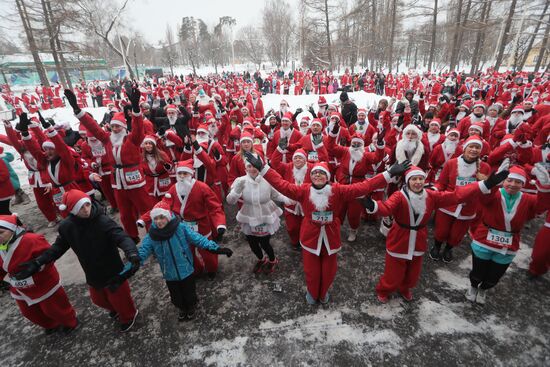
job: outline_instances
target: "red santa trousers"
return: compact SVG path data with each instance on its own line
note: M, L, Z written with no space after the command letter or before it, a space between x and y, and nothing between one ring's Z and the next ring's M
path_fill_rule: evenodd
M293 214L285 210L284 213L286 227L291 241L291 245L296 246L300 246L299 241L300 229L303 218L303 216Z
M116 209L118 208L114 193L114 189L112 188L111 181L111 174L101 176L102 181L99 184L99 185L104 196L108 201L111 207L111 208Z
M194 275L199 276L206 270L207 273L216 273L218 269L218 255L201 248L197 248L191 245L190 247L192 251L193 255L194 269Z
M144 186L139 188L125 190L123 189L115 189L114 192L116 202L117 202L120 213L120 220L125 230L131 238L138 237L138 231L136 223L140 216L149 211L154 204L152 199L147 193Z
M356 230L359 228L361 220L362 215L365 210L364 208L358 200L353 200L346 203L342 206L342 210L340 214L341 223L343 223L346 216L347 215L348 222L351 229Z
M544 225L539 231L536 237L535 242L531 256L531 262L529 266L529 271L531 274L539 276L545 274L550 268L550 227Z
M324 299L334 280L337 270L337 254L329 255L323 243L321 252L319 256L313 254L306 250L302 249L302 256L307 290L314 300Z
M449 246L454 247L458 246L466 234L473 220L474 219L466 220L458 219L439 210L437 210L435 217L435 231L434 236L435 240L443 243L447 243Z
M39 209L48 221L51 222L56 220L56 213L57 213L55 205L53 202L53 200L51 192L45 193L44 188L40 187L34 187L33 190L37 205Z
M403 292L415 287L420 276L423 256L413 256L412 260L403 259L394 257L386 253L385 260L385 268L384 273L380 278L378 285L376 287L377 294L387 297L393 292L398 291Z
M133 299L131 295L128 281L124 281L114 292L106 288L98 289L91 287L89 289L91 299L94 304L110 311L118 313L120 323L124 324L132 321L137 311Z
M20 300L16 300L23 316L35 324L47 329L52 329L62 325L71 328L76 327L77 323L76 313L69 300L62 286L55 293L46 299L38 303L29 306L25 301Z

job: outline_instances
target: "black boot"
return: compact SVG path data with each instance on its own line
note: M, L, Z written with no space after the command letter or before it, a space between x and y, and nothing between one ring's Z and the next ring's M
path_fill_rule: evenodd
M442 242L436 241L434 241L434 244L431 249L429 253L430 258L436 261L440 260L441 259L441 255L440 251L441 251Z
M449 263L452 262L453 258L452 250L453 248L449 245L447 243L447 245L444 251L443 250L442 258L445 263Z

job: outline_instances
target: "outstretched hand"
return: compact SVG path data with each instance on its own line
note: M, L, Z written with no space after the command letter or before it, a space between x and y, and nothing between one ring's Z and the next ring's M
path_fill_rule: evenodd
M82 111L81 110L78 105L77 98L73 91L72 91L69 89L65 89L64 92L64 94L68 102L73 109L73 113L78 114Z
M391 177L401 176L402 175L410 168L411 164L412 163L408 160L403 161L405 162L400 163L396 163L389 168L388 171Z

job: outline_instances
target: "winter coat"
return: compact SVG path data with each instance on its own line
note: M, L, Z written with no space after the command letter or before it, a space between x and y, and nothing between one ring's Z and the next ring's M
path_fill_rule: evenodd
M145 236L139 249L139 255L143 263L152 253L159 263L164 280L171 281L183 280L194 272L193 257L190 245L194 245L207 250L216 250L220 248L217 244L191 229L187 224L180 222L178 218L173 217L166 227L161 230L153 223L150 233ZM161 238L154 235L155 232L160 232L164 238Z
M61 222L58 231L58 236L51 248L46 251L40 258L40 263L48 263L54 261L63 255L71 247L77 256L85 274L87 284L95 288L103 288L110 279L121 272L124 266L119 254L118 247L123 250L127 258L138 253L134 242L117 223L104 213L104 209L98 202L93 201L90 217L84 219L71 214Z
M11 166L10 162L13 162L14 158L13 154L12 154L8 152L3 152L5 153L0 154L0 159L1 157L4 162L9 172L10 180L14 190L16 191L20 189L20 182L16 172L15 172Z

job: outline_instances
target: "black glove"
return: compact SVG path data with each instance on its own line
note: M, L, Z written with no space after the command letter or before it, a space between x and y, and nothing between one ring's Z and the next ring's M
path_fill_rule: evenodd
M131 255L128 259L131 264L131 268L130 269L126 274L128 274L128 278L135 274L139 269L141 265L141 260L139 256L137 255Z
M295 115L297 115L303 112L303 109L302 108L298 108L297 110L296 108Z
M256 157L251 153L249 152L245 152L245 156L247 161L254 167L259 171L261 171L262 170L264 165L261 159Z
M40 270L41 265L40 264L37 260L33 259L33 260L25 262L19 264L19 268L23 268L24 269L20 271L14 275L15 280L20 280L25 279L31 276Z
M136 86L132 87L131 92L129 96L130 102L131 100L132 109L134 113L139 113L140 111L140 103L141 93L138 88Z
M386 129L382 129L381 133L380 131L377 137L377 145L380 146L384 145L384 138L386 133Z
M40 112L41 111L38 111L39 119L40 122L43 128L46 129L50 127L50 125L43 117Z
M232 249L220 247L216 250L213 250L211 251L212 253L226 255L227 257L231 257L233 253Z
M65 89L64 92L64 94L68 102L72 108L75 115L79 114L81 111L81 110L78 105L77 98L73 91L72 91L69 89Z
M195 102L193 106L193 110L194 114L198 114L199 113L198 100L196 101Z
M375 201L373 200L369 197L367 197L360 199L360 204L370 212L374 211L375 207Z
M195 140L192 145L193 145L194 150L197 151L201 148L201 147L198 141L196 140Z
M489 190L496 186L506 179L509 173L509 171L508 170L504 170L498 173L494 173L494 171L486 180L482 181Z
M216 161L220 160L221 159L221 155L219 151L217 150L219 149L214 148L213 150L213 154Z
M282 151L286 150L288 146L288 138L284 137L286 138L280 138L278 146Z
M163 165L164 169L168 172L171 171L172 167L172 164L171 164L167 162L166 161Z
M22 133L25 132L29 133L28 132L28 127L30 123L29 119L28 118L27 113L23 112L19 117L20 122L19 123L19 128Z
M126 281L126 278L118 274L116 275L107 281L106 286L106 287L109 291L114 292Z
M515 95L512 100L512 103L515 104L519 102L520 98L520 96L519 95Z
M310 106L308 110L312 115L315 119L316 116L315 112L312 106Z
M322 141L322 134L313 134L312 137L312 141L315 146L319 145Z
M220 100L216 100L216 102L219 108L220 112L224 112L225 110Z
M339 122L336 122L333 127L331 131L331 132L333 135L337 135L339 131L340 127Z
M400 163L396 163L389 168L388 171L391 177L400 176L404 174L409 168L411 166L411 162L408 160L403 161L405 162Z
M162 137L162 135L163 137L166 131L166 127L164 126L160 126L162 127L159 127L157 131L158 135Z
M222 242L225 231L226 231L225 228L219 228L217 231L217 237L213 240L217 243L221 243Z
M421 99L423 99L424 95L424 92L420 92L419 97Z

